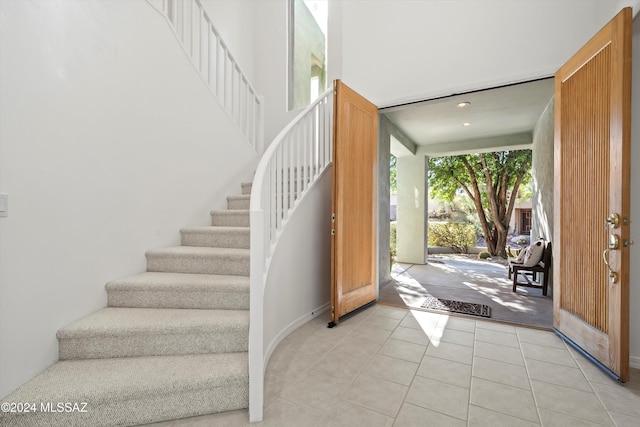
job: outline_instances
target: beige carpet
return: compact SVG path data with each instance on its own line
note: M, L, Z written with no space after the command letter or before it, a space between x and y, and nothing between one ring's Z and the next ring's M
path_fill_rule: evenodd
M249 315L249 209L251 184L242 184L243 195L227 197L228 210L211 212L211 226L190 227L181 229L181 246L146 251L147 272L109 282L106 286L108 306L57 330L59 362L4 397L1 402L33 402L28 410L0 411L0 426L17 427L129 426L247 408L249 401L248 353Z

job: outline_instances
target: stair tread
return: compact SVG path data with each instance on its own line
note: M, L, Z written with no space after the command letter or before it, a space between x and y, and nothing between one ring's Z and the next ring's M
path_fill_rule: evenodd
M250 200L251 195L233 195L231 196L227 196L227 200Z
M250 229L249 227L237 226L199 226L195 227L185 227L180 229L181 232L193 232L216 233L249 233Z
M196 309L132 308L107 307L62 328L57 332L57 338L62 339L101 336L127 336L143 334L148 335L177 334L193 331L201 331L216 330L221 328L238 330L248 328L249 318L249 310L206 310Z
M241 215L249 215L250 211L249 209L230 209L232 210L226 209L228 210L212 210L211 213L213 215L234 215L232 216Z
M250 227L250 209L229 209L227 210L214 210L210 212L211 218L211 225L216 226L233 226Z
M146 256L197 256L201 257L214 256L249 256L250 250L242 248L222 248L212 247L190 246L178 246L174 247L170 247L153 249L146 252Z
M88 402L93 408L106 401L123 401L143 395L152 396L164 395L184 390L199 390L212 387L221 387L233 384L248 382L248 361L246 352L234 353L202 354L171 356L156 356L60 361L19 388L7 397L10 401L23 402Z
M172 273L162 272L146 272L144 273L108 282L106 286L107 290L118 290L122 289L133 290L146 290L150 289L175 290L226 291L227 292L249 292L249 278L245 276L217 275L209 274Z
M148 272L111 281L106 284L108 307L158 308L195 309L218 309L245 310L249 308L250 281L248 276L243 276L185 273L153 272Z

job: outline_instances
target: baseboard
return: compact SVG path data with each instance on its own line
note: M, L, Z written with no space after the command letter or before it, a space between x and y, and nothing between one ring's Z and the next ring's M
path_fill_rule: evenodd
M264 370L266 370L269 360L273 352L284 338L294 331L314 318L327 311L331 304L328 302L317 308L295 320L281 330L268 346L264 356Z
M640 357L634 356L630 356L629 359L629 364L631 368L640 369Z

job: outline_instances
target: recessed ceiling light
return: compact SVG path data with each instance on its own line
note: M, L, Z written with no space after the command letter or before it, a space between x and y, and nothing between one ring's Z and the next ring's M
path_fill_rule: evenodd
M464 108L470 105L470 102L464 101L465 102L461 102L457 104L457 107L460 108Z
M472 123L468 122L467 122L463 123L464 128L465 127L468 127L472 125Z

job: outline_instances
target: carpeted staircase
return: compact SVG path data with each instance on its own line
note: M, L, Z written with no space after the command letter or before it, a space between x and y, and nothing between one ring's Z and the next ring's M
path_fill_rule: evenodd
M212 226L181 229L182 246L147 251L147 272L107 283L108 307L59 330L59 361L5 398L4 402L35 403L27 413L0 413L0 426L128 426L214 413L248 407L249 261L249 202L251 184L242 184L242 196L228 197L228 210L211 212Z

